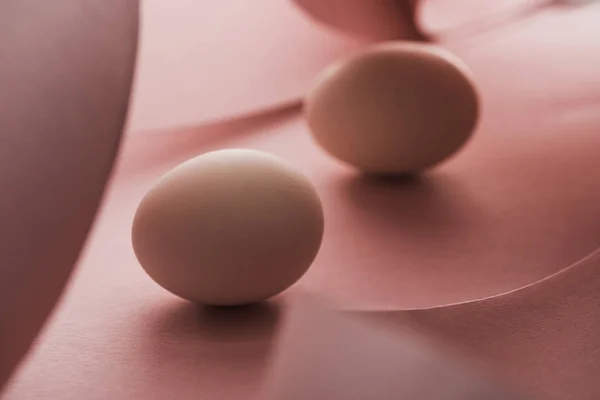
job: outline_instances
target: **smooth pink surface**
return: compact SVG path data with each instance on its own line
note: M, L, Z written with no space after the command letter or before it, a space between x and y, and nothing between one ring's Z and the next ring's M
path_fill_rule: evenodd
M101 2L64 0L41 2L29 0L7 0L0 3L0 305L0 391L16 364L26 352L60 295L79 254L94 218L115 159L126 115L135 60L138 28L138 2L134 0L106 0Z
M288 310L275 350L268 376L269 386L265 389L264 398L270 400L309 400L313 399L376 400L517 400L521 398L503 382L493 379L476 364L470 365L457 357L429 338L408 328L391 331L366 319L325 309L322 304L297 298Z
M512 294L450 307L441 305L492 296L527 285L559 271L592 253L600 244L600 157L600 112L600 41L600 5L583 8L549 8L531 17L464 42L446 44L471 66L483 97L483 120L473 142L451 162L419 181L387 182L364 180L327 157L311 141L296 108L272 116L162 135L130 136L117 175L89 247L59 312L5 395L5 399L232 399L247 399L259 394L280 315L286 311L286 300L296 290L308 290L334 299L348 309L381 312L388 322L407 316L398 309L435 307L431 310L410 312L419 324L430 327L445 341L546 399L595 400L600 397L599 322L600 265L596 254L551 279ZM129 240L134 209L146 190L165 170L194 155L221 147L250 147L272 152L293 162L314 181L323 199L327 223L323 249L312 269L291 293L271 303L249 309L223 310L198 309L165 293L149 279L135 261Z
M427 310L417 310L410 313L416 323L426 326L428 330L474 359L486 362L493 370L500 371L516 384L528 388L541 399L596 399L600 397L600 303L600 251L592 255L553 277L518 291L502 296L481 301ZM405 315L383 314L378 316L389 321Z
M130 119L129 130L133 132L203 124L279 107L281 103L296 101L303 95L317 73L333 61L361 48L366 42L329 31L308 19L290 0L262 0L257 2L242 0L215 1L211 0L147 0L142 3L142 26L138 69Z
M552 4L554 0L505 0L501 1L491 0L481 0L477 1L465 0L419 0L416 15L416 21L420 29L425 33L434 37L459 35L464 36L475 33L479 31L493 28L514 22L536 10L542 5Z

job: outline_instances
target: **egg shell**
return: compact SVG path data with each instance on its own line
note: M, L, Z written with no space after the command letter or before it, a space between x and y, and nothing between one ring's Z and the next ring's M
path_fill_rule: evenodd
M305 101L305 115L311 131L317 143L333 156L366 172L380 174L401 174L418 172L438 164L457 152L470 138L475 128L478 117L478 98L471 74L465 65L453 54L436 46L406 42L391 42L375 46L364 52L334 65L323 72Z
M293 284L307 271L319 249L324 231L324 221L321 203L316 191L307 178L286 162L266 153L253 150L233 149L207 153L181 164L161 178L142 200L135 215L132 231L132 242L137 258L150 277L170 292L194 302L213 305L239 305L261 301L279 293Z

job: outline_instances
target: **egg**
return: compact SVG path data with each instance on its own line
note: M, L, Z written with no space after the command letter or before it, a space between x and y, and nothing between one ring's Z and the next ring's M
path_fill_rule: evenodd
M478 96L470 72L462 61L449 52L433 45L404 42L391 42L375 46L362 53L340 62L325 70L305 99L305 116L312 135L318 144L334 157L367 173L391 175L415 173L433 167L457 152L473 134L478 118Z
M241 149L231 149L207 153L185 162L164 175L149 191L140 203L135 214L132 229L132 242L134 251L142 267L156 283L176 295L197 303L220 306L249 304L267 299L292 286L307 270L317 255L323 237L324 219L321 202L315 189L308 179L285 161L264 152Z

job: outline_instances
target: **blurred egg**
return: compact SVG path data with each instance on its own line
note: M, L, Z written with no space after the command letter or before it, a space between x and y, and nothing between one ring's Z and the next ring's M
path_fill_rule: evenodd
M324 230L324 220L321 203L316 191L308 179L286 162L266 153L253 150L232 149L212 152L199 156L180 165L161 178L142 200L135 215L132 231L133 248L140 263L150 277L167 290L190 301L212 305L241 305L260 301L276 295L293 284L306 272L319 250Z
M305 113L309 127L317 143L333 156L368 173L383 174L401 174L418 172L436 165L458 151L472 135L478 118L478 98L469 70L459 59L447 51L435 46L413 43L394 42L376 46L324 71L305 100Z

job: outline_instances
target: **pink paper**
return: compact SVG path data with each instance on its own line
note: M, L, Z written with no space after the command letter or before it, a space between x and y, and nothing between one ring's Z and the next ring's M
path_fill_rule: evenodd
M414 23L415 6L419 0L372 0L368 1L360 0L330 0L326 1L316 0L292 0L309 15L318 21L332 28L337 29L350 35L378 40L419 39L420 35L418 30Z
M296 108L201 129L192 129L157 135L134 135L129 138L102 214L68 293L46 331L4 395L7 400L38 399L85 400L146 398L201 399L260 399L274 342L280 335L279 323L296 291L307 291L333 298L345 308L381 315L391 325L409 316L459 352L507 376L511 382L553 400L596 400L600 397L598 351L600 332L598 325L599 264L597 254L587 257L598 248L600 235L600 159L597 154L600 147L600 78L599 5L577 8L550 7L519 23L459 42L444 42L470 65L481 91L483 116L474 140L454 160L416 181L390 181L365 180L325 155L312 141ZM161 174L188 158L221 147L249 147L271 152L292 162L314 182L323 200L327 223L322 251L312 268L291 292L260 307L222 311L196 307L173 297L152 282L137 263L130 246L131 221L138 201Z
M429 333L451 345L461 354L476 362L484 362L487 367L505 376L516 385L527 388L537 398L549 400L594 400L600 397L600 382L597 378L600 373L600 250L555 275L526 287L500 296L466 303L407 312L385 312L369 316L389 324L395 322L399 332L405 331L407 316L418 329L426 328Z
M464 400L515 400L522 398L511 389L504 387L474 365L463 364L461 360L431 340L408 329L398 329L394 332L377 325L366 319L330 311L306 301L296 301L288 311L282 333L276 345L264 395L265 400L309 400L313 399L348 400Z
M297 100L307 91L315 76L330 63L363 47L365 42L332 32L311 21L290 1L276 0L247 1L243 0L214 1L210 0L180 0L176 1L148 0L143 2L141 39L138 68L129 126L129 131L143 131L202 124L267 110Z
M468 36L501 26L513 23L535 11L542 5L552 3L554 0L505 0L501 1L491 0L481 0L477 1L465 0L420 0L417 7L416 18L417 24L423 32L434 37Z
M99 4L74 6L70 0L43 2L24 0L5 0L0 3L0 187L2 192L0 196L0 391L15 366L24 355L52 310L63 289L91 226L116 156L125 119L133 72L138 29L138 1L106 0Z

